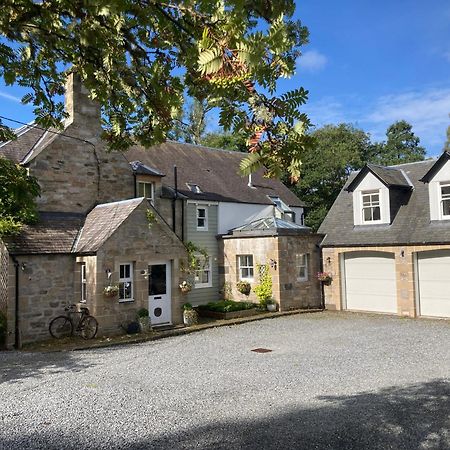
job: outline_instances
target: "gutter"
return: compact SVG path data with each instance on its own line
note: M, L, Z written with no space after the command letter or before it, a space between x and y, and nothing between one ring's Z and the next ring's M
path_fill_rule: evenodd
M16 349L21 349L20 333L19 310L19 263L15 256L11 254L11 257L13 261L15 269L15 341L14 345Z

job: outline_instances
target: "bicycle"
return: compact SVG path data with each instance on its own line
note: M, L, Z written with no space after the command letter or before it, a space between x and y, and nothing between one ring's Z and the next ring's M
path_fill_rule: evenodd
M98 322L94 317L90 315L88 307L81 306L79 312L75 304L64 306L64 309L67 313L67 315L62 315L55 318L49 323L49 332L53 338L59 339L71 336L74 334L74 330L78 334L85 339L92 339L96 336L98 328ZM73 316L79 315L77 322L74 322Z

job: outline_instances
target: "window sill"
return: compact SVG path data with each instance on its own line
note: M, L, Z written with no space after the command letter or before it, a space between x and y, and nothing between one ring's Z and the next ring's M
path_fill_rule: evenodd
M206 284L202 284L194 285L194 289L211 288L212 286L212 284L208 284L210 283Z
M134 301L134 299L119 299L119 303L133 303Z

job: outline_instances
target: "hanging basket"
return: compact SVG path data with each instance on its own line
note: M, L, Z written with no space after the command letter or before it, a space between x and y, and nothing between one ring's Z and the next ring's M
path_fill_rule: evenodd
M105 297L107 297L112 298L117 296L119 292L119 287L114 285L112 286L108 286L104 288L103 293Z

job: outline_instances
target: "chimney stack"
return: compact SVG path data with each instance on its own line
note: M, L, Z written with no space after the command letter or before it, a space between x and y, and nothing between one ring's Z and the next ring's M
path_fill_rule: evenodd
M66 120L66 126L74 124L73 125L87 126L90 128L94 125L100 128L100 120L101 118L100 105L89 98L89 91L84 87L78 74L72 72L67 76L65 98L65 110L69 113L69 117Z

